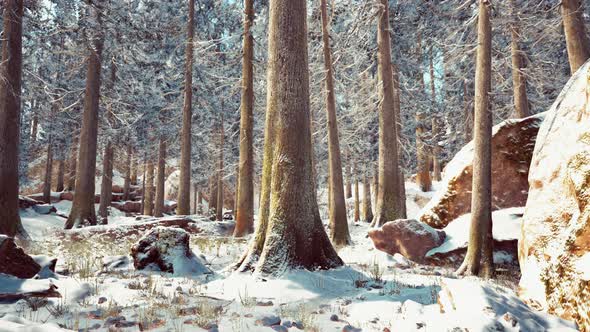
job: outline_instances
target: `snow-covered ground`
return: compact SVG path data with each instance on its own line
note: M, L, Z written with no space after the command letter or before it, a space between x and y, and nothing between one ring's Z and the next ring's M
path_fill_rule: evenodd
M191 247L196 255L204 257L214 274L176 277L168 274L135 271L129 253L138 236L114 239L90 236L89 228L64 236L62 229L65 219L56 215L40 215L29 209L22 214L25 227L36 241L27 251L32 254L43 254L58 258L57 275L50 279L32 280L16 285L0 274L0 293L11 287L31 288L44 287L50 282L57 286L63 298L31 300L0 304L0 331L59 331L63 328L73 330L120 331L288 331L362 331L465 331L576 331L574 324L528 307L518 299L513 288L501 282L455 277L451 269L418 265L399 255L391 256L375 249L367 235L368 224L351 222L350 227L353 245L340 249L339 254L346 263L345 267L327 271L293 271L278 279L264 278L231 271L230 267L246 249L247 240L235 240L221 233L215 223L201 217L193 217L204 232L191 238ZM420 206L417 202L429 198L433 193L422 194L408 182L408 208L410 217L418 213ZM104 229L114 229L143 221L121 214L110 217L110 226L95 226ZM59 214L68 214L72 202L55 203ZM464 245L464 240L457 235L447 245ZM261 325L279 322L285 327L270 328ZM465 226L458 220L455 226L461 230L452 234L462 234Z

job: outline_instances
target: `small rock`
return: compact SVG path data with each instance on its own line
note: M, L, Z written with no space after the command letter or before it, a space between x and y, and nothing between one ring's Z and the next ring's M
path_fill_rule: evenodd
M382 332L391 332L391 330L389 328L385 327Z
M494 332L501 332L505 331L505 329L503 325L499 322L497 321L493 321L493 322L489 324L486 327L485 331ZM537 329L534 331L544 331L545 329L541 327L541 329Z
M183 290L181 286L178 286L176 289L177 292L183 292Z
M513 327L515 327L518 323L518 319L516 319L509 311L502 316L505 321Z
M251 314L245 314L244 317L248 318L252 318L254 316Z
M426 324L423 322L417 322L416 325L417 329L421 329L425 327Z
M263 315L261 316L260 316L256 319L255 324L261 326L268 326L279 325L281 322L281 318L275 315Z
M104 303L107 302L107 298L105 297L101 297L98 299L98 303L99 305Z
M292 326L298 328L296 329L304 330L304 326L302 322L298 321L294 321L296 322L293 322Z
M98 309L91 311L88 313L88 317L92 319L101 319L101 318L103 315L103 310L101 309Z
M284 320L281 325L285 326L285 327L289 328L293 327L293 323L289 320Z
M275 304L271 301L257 301L256 305L258 306L269 307L274 305Z
M117 316L113 317L108 317L105 321L103 327L108 327L115 326L119 323L123 322L127 319L123 316Z
M275 331L284 332L288 332L288 328L282 325L275 325L270 327Z
M342 328L342 332L360 332L363 330L354 327L350 325L347 325Z
M339 321L339 317L335 314L334 314L330 316L330 320L335 322Z

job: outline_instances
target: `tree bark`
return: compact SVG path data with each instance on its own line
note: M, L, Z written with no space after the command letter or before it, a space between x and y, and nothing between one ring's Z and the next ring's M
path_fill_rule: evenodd
M43 201L48 204L52 203L51 202L51 186L52 182L53 164L53 158L52 137L51 132L48 136L48 141L46 157L46 164L44 177L43 194Z
M23 0L5 0L4 5L2 47L2 61L0 65L0 115L0 150L2 154L0 161L0 216L0 234L4 234L12 237L17 236L24 238L29 238L22 225L19 213L19 145L20 125L22 69L22 32Z
M581 0L561 0L561 14L563 22L564 30L569 61L572 75L583 65L590 56L590 41L585 26L583 14L584 12L582 2Z
M245 0L244 25L243 57L242 72L242 86L240 124L240 132L238 177L238 181L236 197L236 224L233 235L236 237L242 237L253 232L254 228L253 220L254 208L254 196L253 173L254 164L253 147L253 112L254 98L253 75L253 53L254 42L251 30L254 20L254 8L253 4L254 0Z
M362 219L364 222L371 223L373 219L372 205L371 200L371 186L369 177L368 177L366 173L363 178L363 214Z
M209 208L209 212L212 212L216 218L217 203L217 199L218 183L217 171L215 171L214 175L210 176L209 181L209 202L208 206Z
M465 79L463 85L463 93L464 115L465 119L464 126L464 134L465 144L469 143L472 139L473 121L473 114L471 106L469 101L468 88L468 81L469 80Z
M38 130L38 115L34 113L31 126L32 130L31 131L30 141L31 139L31 144L33 144L36 142Z
M58 161L58 165L57 174L56 184L55 188L56 192L62 192L64 191L64 187L65 167L65 162L63 154Z
M514 113L516 118L524 118L530 115L528 98L526 88L526 78L523 71L525 67L525 60L524 53L520 48L519 42L520 38L519 25L520 25L516 6L516 0L510 0L512 21L510 26L511 34L511 50L512 70L513 88L514 106L515 108Z
M399 158L401 158L402 152L401 140L400 140L402 132L401 121L401 91L399 83L399 71L397 65L392 64L393 78L393 88L394 86L393 94L395 115L396 127L397 131L398 153ZM402 167L399 167L398 193L398 197L401 210L400 213L401 218L407 218L406 196L405 187L405 178L404 173Z
M101 60L103 44L103 35L101 29L101 8L95 3L87 8L90 13L90 28L94 34L89 44L88 50L86 86L84 104L84 110L76 175L74 200L70 214L64 228L69 229L87 224L96 225L96 216L94 203L95 189L95 178L97 147L98 119L101 79Z
M113 165L113 149L111 141L107 140L104 150L103 161L103 170L101 180L101 189L99 209L98 214L99 212L100 222L102 224L108 224L108 209L112 200L112 187Z
M346 198L352 198L352 173L350 165L350 152L347 152L347 163L345 167L346 171L346 179L347 177L345 191Z
M193 60L194 20L194 0L188 0L189 10L189 15L187 27L186 61L185 70L184 98L183 115L183 123L181 137L181 155L180 172L177 215L190 215L190 193L191 187L190 183L191 173L191 133L192 127L191 123L192 117L192 80Z
M360 203L359 184L357 170L355 167L354 193L354 221L359 223L360 219Z
M417 182L420 188L423 192L427 192L432 190L432 182L430 174L429 159L429 154L427 153L425 144L423 138L424 134L424 130L423 123L425 122L423 113L418 112L416 115L416 135L417 155L418 163Z
M138 185L138 167L139 169L138 161L137 159L133 157L133 154L131 157L131 184L134 185Z
M129 142L127 142L127 147L126 152L127 158L125 162L125 167L124 172L125 174L123 192L123 200L126 201L130 200L131 178L131 173L132 151L132 147L130 142L130 138L129 137Z
M159 147L158 164L156 180L155 196L154 217L163 217L164 210L165 180L166 156L166 143L163 137L160 137Z
M270 0L269 8L269 39L267 124L276 118L274 135L265 136L266 144L265 149L269 147L273 156L271 165L265 158L263 168L267 176L272 165L269 220L262 219L249 250L240 265L240 269L252 269L257 273L279 275L291 268L303 268L313 270L319 268L333 268L343 264L333 247L323 227L319 213L313 180L310 114L308 58L307 45L306 0Z
M432 125L433 143L432 151L433 161L433 181L441 181L441 168L439 158L440 152L440 148L438 139L439 131L440 133L438 119L435 117L433 117L431 127Z
M475 112L473 176L471 210L471 223L468 248L463 265L458 269L458 274L471 274L489 278L494 276L491 206L491 146L492 124L492 113L490 109L489 96L491 92L491 40L490 5L489 0L479 0L478 39L475 87Z
M144 205L143 214L149 216L153 216L154 206L154 164L150 157L146 163L146 173L144 201Z
M224 146L224 124L223 109L222 105L222 111L220 115L219 140L219 151L217 177L217 198L216 221L223 221L224 196L223 175L223 169L224 165L223 160L224 156L223 152Z
M350 244L350 235L349 233L344 193L342 169L341 157L335 99L333 66L329 32L329 20L327 12L327 5L326 0L320 0L320 6L322 26L323 51L324 59L324 67L326 71L325 86L326 110L328 140L329 196L329 213L330 239L335 246L342 246Z

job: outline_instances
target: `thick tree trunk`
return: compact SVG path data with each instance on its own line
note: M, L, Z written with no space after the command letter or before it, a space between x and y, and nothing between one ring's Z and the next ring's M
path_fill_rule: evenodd
M218 187L218 181L217 172L215 172L214 175L210 176L209 181L209 212L213 212L216 217L217 203L217 199L218 193L217 195Z
M142 196L140 209L140 213L143 213L146 203L146 179L147 169L147 165L145 162L143 166L142 186ZM144 153L144 160L146 159L146 155Z
M364 222L371 223L373 219L372 205L371 200L371 186L369 177L365 174L363 178L363 214L362 219Z
M139 169L138 161L137 159L133 157L133 154L131 157L131 184L134 185L138 185L138 167Z
M143 214L149 216L153 216L154 206L154 164L150 157L146 164L146 173L144 201L144 205Z
M568 54L569 61L572 75L583 65L590 56L590 41L586 29L584 21L582 0L561 0L561 11Z
M351 153L347 152L347 163L345 167L346 171L346 176L345 197L347 198L351 198L352 196L352 173L350 163L350 154Z
M112 188L113 166L113 149L112 144L110 140L108 140L105 145L103 159L103 170L101 180L101 189L99 209L98 214L99 212L100 222L102 224L108 224L108 209L111 203L112 199Z
M199 190L197 182L193 183L193 214L197 215L198 213L199 215L199 208L198 204L199 196Z
M51 186L52 182L53 164L53 157L52 138L51 134L49 134L46 157L46 164L44 177L43 194L43 201L48 204L51 203Z
M166 154L166 142L162 136L160 139L159 147L158 164L156 180L155 196L154 217L163 217L164 207L165 183Z
M399 198L399 178L400 170L398 162L398 138L395 112L394 95L393 74L391 60L391 50L388 0L380 0L378 31L378 64L379 76L382 81L382 99L379 111L379 195L377 201L377 212L373 222L375 226L380 226L389 221L403 218L403 205L406 202L401 202Z
M488 278L494 276L491 206L491 151L492 113L490 109L489 96L491 89L491 40L490 5L489 0L479 0L478 41L476 72L475 104L474 149L472 194L471 211L471 224L468 248L463 265L458 269L458 274L472 274Z
M197 205L196 209L196 214L202 214L203 212L203 208L202 210L203 204L203 195L201 191L197 188L196 196L197 195L196 201Z
M220 121L220 125L219 142L219 154L217 176L217 198L216 220L221 221L223 220L224 196L223 176L223 169L224 165L223 160L224 156L223 152L224 148L224 130L223 105L222 110Z
M253 232L254 228L253 220L254 208L254 196L253 173L254 164L253 147L253 108L254 104L253 71L254 42L251 30L252 25L254 21L254 8L253 4L254 0L245 0L244 25L243 57L242 72L242 86L240 124L240 132L238 178L238 182L236 196L236 224L234 232L234 237L242 237Z
M329 23L326 0L321 0L320 7L321 12L324 65L326 72L325 93L328 140L329 196L329 211L330 239L335 246L343 246L350 243L350 235L349 233L344 193L342 169L338 127L336 112L336 106L334 86L334 78L331 48L330 46Z
M281 156L270 163L265 158L263 168L267 176L272 165L270 200L270 212L268 220L262 219L250 248L241 264L240 269L254 269L256 273L278 275L291 268L301 268L312 269L337 267L343 264L333 247L324 229L320 218L313 181L310 115L308 58L307 47L306 0L270 0L268 83L267 124L276 118L274 134L264 138L271 151L268 155Z
M95 36L93 36L88 49L87 72L83 119L80 137L79 152L77 167L74 199L71 211L65 226L66 230L88 224L96 226L96 216L94 203L95 189L95 180L97 145L99 102L101 82L101 60L103 44L103 37L101 29L101 9L95 4L89 7L91 25L90 29L94 29Z
M71 143L71 152L69 161L68 166L68 179L66 189L68 191L73 191L75 188L76 174L78 154L78 139L76 136Z
M423 140L424 133L424 129L423 124L425 122L423 113L416 113L416 134L417 156L418 163L417 174L417 183L423 192L431 191L432 187L432 182L430 174L429 159L429 154L427 153L425 144Z
M19 146L20 124L21 94L22 62L22 30L23 0L5 0L4 5L2 47L2 61L0 65L0 111L0 150L3 154L0 158L0 234L4 234L12 237L17 235L24 238L29 238L22 225L19 213Z
M190 215L190 193L191 187L190 183L191 173L191 138L192 102L192 79L193 59L194 19L194 0L188 0L189 10L189 17L187 27L186 62L185 69L184 101L183 112L183 122L181 138L181 151L180 174L177 215Z
M514 114L516 118L524 118L530 115L528 98L526 88L526 78L523 71L525 67L525 60L524 53L520 48L519 41L520 37L519 26L520 25L516 6L516 0L510 0L511 12L512 20L510 28L511 30L511 50L512 70L513 86L514 108L515 106Z
M58 165L57 174L56 184L55 188L56 192L63 192L64 190L65 167L65 162L63 154L58 161Z
M132 151L132 147L130 141L127 144L126 154L127 158L125 162L125 167L124 172L125 174L123 190L123 200L128 201L126 200L130 200L131 178L131 173Z

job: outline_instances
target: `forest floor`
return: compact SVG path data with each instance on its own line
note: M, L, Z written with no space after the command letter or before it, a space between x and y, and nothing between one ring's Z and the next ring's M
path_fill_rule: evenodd
M191 238L191 247L195 254L203 257L214 273L198 276L169 274L134 270L129 249L141 234L119 237L117 231L129 225L148 221L117 214L110 217L108 226L97 226L68 232L67 237L62 229L65 220L59 214L68 215L72 202L63 201L55 204L58 214L40 215L29 209L22 213L24 226L36 241L26 250L30 254L40 254L58 258L56 274L46 277L59 288L62 298L21 300L17 302L0 304L0 331L60 331L64 329L79 331L204 331L299 331L430 331L576 331L573 323L530 308L517 298L515 280L501 279L486 282L476 278L457 278L450 268L418 265L399 255L391 256L377 250L366 235L369 228L366 223L350 223L353 244L338 251L347 266L329 271L293 271L277 279L255 277L249 274L233 273L228 269L246 249L247 239L237 240L229 237L223 225L198 216L192 217L203 232ZM409 183L408 209L411 216L418 212L416 192ZM34 289L47 284L46 279L28 281L20 287ZM110 230L111 236L95 236L94 230Z

